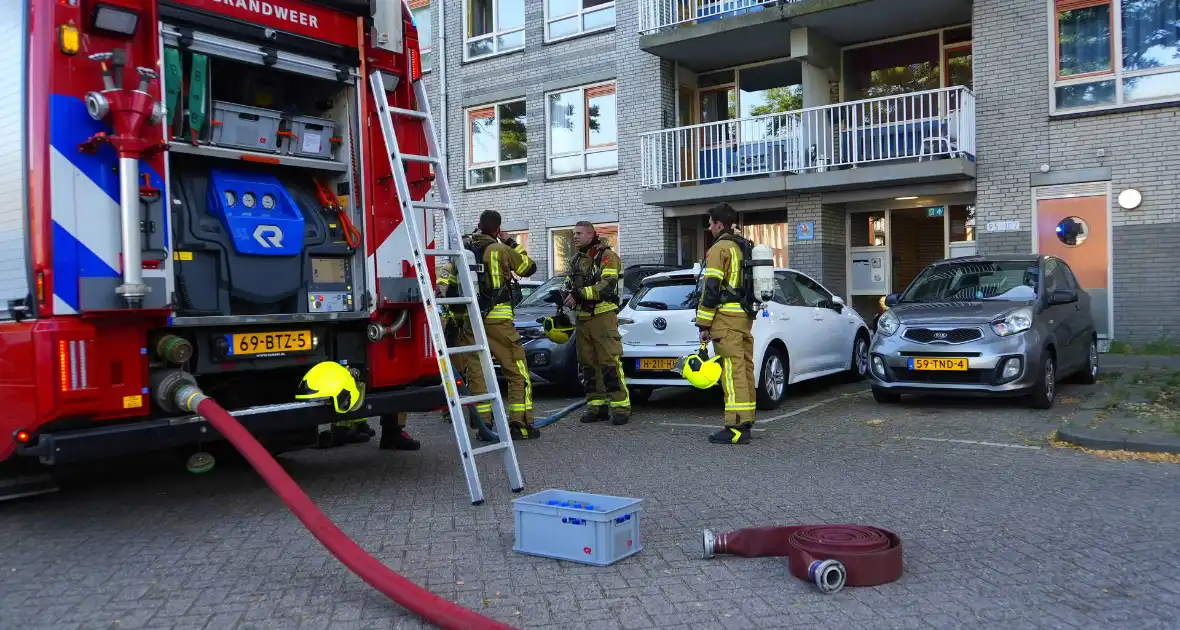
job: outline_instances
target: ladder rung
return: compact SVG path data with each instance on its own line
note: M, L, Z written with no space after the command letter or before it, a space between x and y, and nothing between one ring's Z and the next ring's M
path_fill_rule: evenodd
M489 393L483 394L464 397L460 397L459 402L460 406L463 406L496 400L497 396L496 394Z
M440 160L436 157L411 154L402 154L400 158L404 161L434 164L440 164Z
M426 120L427 116L424 112L394 107L389 107L390 114Z
M411 202L412 207L419 209L442 210L447 210L451 208L450 204L431 202L421 201L419 202Z
M444 305L453 305L474 304L475 300L472 297L465 297L438 298L435 300L437 304Z
M444 249L426 249L422 252L428 256L444 257L447 256L461 256L464 250Z
M478 352L483 350L485 346L479 345L469 345L465 346L457 346L452 348L448 348L447 351L448 355Z
M472 455L479 455L484 453L497 451L508 447L507 442L498 442L494 444L473 449L471 452Z

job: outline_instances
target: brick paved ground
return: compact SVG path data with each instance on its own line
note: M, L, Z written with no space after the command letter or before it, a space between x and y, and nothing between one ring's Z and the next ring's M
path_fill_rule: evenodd
M448 426L429 416L416 417L412 426L426 445L420 453L379 453L373 445L283 456L288 470L337 523L392 568L448 598L519 627L604 628L686 627L697 628L1175 628L1180 615L1180 562L1174 548L1180 536L1180 471L1172 465L1105 461L1072 451L1039 448L1068 407L1037 414L1015 404L933 401L878 407L859 384L801 388L782 410L766 414L752 446L719 448L703 441L709 429L677 425L713 422L710 395L660 392L630 426L581 425L572 420L557 424L540 440L518 446L530 491L553 487L646 498L645 551L608 569L579 566L514 554L510 492L493 459L485 465L488 506L470 507ZM353 577L310 537L250 469L224 462L210 474L192 476L165 459L89 474L61 493L0 507L0 628L408 628L422 625ZM790 577L782 560L699 557L699 529L825 521L874 523L897 531L906 542L906 575L896 584L823 596ZM553 398L541 408L559 408L565 400Z

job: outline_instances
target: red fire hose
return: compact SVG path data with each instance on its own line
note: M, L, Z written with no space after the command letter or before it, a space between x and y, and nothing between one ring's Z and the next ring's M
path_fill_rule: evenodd
M744 557L788 557L790 573L798 579L816 584L824 592L833 593L845 586L875 586L895 581L901 577L903 568L902 541L897 534L877 526L849 525L779 526L743 529L717 535L707 528L702 535L704 558L710 558L717 554L728 554Z
M177 390L175 398L182 408L193 410L213 425L249 462L259 474L317 540L356 575L397 603L429 622L447 630L497 630L511 627L457 605L421 587L388 568L360 547L324 515L264 448L235 418L193 386L187 385Z

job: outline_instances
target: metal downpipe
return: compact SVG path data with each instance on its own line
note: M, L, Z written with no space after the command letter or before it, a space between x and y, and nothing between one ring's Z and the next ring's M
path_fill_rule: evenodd
M120 192L120 213L122 250L123 284L115 290L123 297L131 308L139 308L149 289L143 282L142 264L141 219L138 158L119 157Z

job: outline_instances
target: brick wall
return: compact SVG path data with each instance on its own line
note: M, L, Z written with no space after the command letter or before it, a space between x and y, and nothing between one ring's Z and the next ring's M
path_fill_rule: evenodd
M1180 338L1180 310L1159 307L1156 296L1174 296L1180 292L1180 275L1169 273L1176 235L1180 232L1180 206L1175 202L1180 192L1180 155L1165 138L1180 138L1180 108L1172 107L1050 119L1049 110L1051 54L1048 42L1052 32L1045 0L976 0L973 6L974 76L977 104L978 180L977 206L980 226L999 219L1019 220L1023 231L997 234L979 232L979 252L1028 252L1031 248L1031 173L1038 173L1041 164L1049 164L1052 172L1099 167L1110 168L1114 194L1130 187L1143 192L1143 203L1137 210L1125 211L1112 201L1115 337L1134 342L1148 341L1163 332Z
M554 221L604 215L617 216L620 224L620 254L626 264L674 261L676 251L676 222L664 219L660 209L641 202L638 133L660 129L665 117L671 118L674 111L674 84L671 64L638 50L638 3L622 1L616 5L616 26L613 30L548 44L544 43L543 2L526 2L525 50L487 59L463 63L463 2L449 2L444 25L439 25L437 10L433 13L436 51L439 33L445 28L447 73L448 172L464 229L474 224L479 213L491 209L499 211L507 224L526 224L529 229L529 248L539 267L534 279L543 279L548 273L548 226ZM546 180L545 86L551 82L591 74L607 75L617 80L619 173L550 181ZM464 102L514 92L526 99L528 146L528 183L465 191L465 123ZM438 66L427 79L436 120L442 115Z

